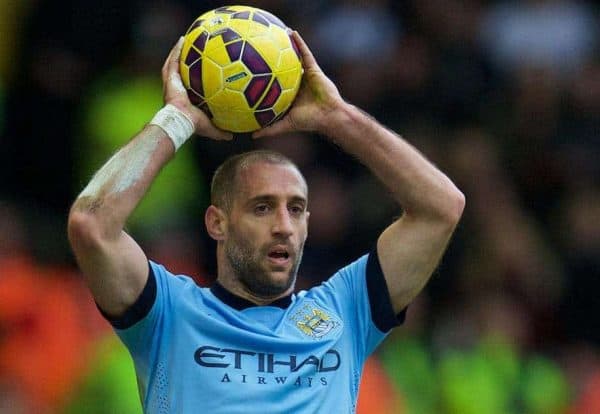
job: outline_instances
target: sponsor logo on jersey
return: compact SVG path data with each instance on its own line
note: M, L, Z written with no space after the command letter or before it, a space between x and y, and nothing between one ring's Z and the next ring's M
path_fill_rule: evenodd
M295 355L288 355L258 352L228 348L222 348L211 346L201 346L194 352L194 359L196 363L204 367L213 368L232 368L240 370L250 370L254 369L258 372L265 372L272 373L278 370L285 370L291 372L298 372L302 367L313 365L315 372L325 372L337 370L341 364L341 358L339 352L334 349L330 349L320 356L312 355L303 356Z
M340 353L334 349L330 349L322 354L314 355L277 354L211 346L206 345L197 348L194 354L194 360L201 367L211 369L215 368L219 369L216 379L222 383L254 384L261 385L291 385L299 387L327 386L332 378L331 375L338 371L342 362Z

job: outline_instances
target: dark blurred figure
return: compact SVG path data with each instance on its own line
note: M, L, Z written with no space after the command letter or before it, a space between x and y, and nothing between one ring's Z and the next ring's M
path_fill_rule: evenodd
M505 0L493 3L486 11L481 26L481 39L483 47L498 71L510 76L525 67L548 70L557 77L569 77L590 59L598 42L598 22L593 10L585 1L571 0L538 0L516 1Z
M567 185L572 188L585 187L592 184L598 185L600 174L600 116L600 56L596 56L595 60L590 62L582 67L569 83L563 105L563 109L560 127L560 140L555 148L561 156L563 161L562 168Z
M0 156L0 188L9 195L33 207L43 205L47 212L65 216L72 194L70 185L73 162L72 145L75 140L76 113L86 85L90 78L106 69L114 60L127 42L131 11L126 3L111 0L96 4L75 0L63 2L41 1L37 2L25 24L18 60L10 65L19 68L15 77L7 89L6 122L3 150Z
M591 141L597 140L597 134L589 133L590 119L594 118L589 91L581 93L581 86L594 87L593 62L598 40L598 18L586 2L565 0L531 0L527 1L505 1L492 4L485 12L480 27L480 40L483 52L493 65L494 71L506 84L506 88L496 101L497 107L489 120L505 139L502 144L504 160L518 184L517 190L526 207L548 226L552 226L551 215L569 191L571 172L591 163L578 165L577 160L594 159L593 153L583 154ZM579 109L582 104L588 108L587 115Z
M307 37L314 46L315 54L327 72L336 80L345 99L370 112L374 111L376 116L384 110L381 105L383 95L388 86L387 73L395 58L394 52L400 39L402 31L400 20L391 12L388 0L378 0L366 2L358 0L333 2L330 8L321 13L312 25L312 33L308 33Z
M600 187L587 187L576 191L567 198L563 209L560 226L568 275L566 294L563 304L563 315L568 338L573 341L582 340L600 347L600 314L598 310L600 302L596 293L600 291Z
M299 271L301 276L299 288L306 289L316 285L328 279L342 264L352 260L367 252L368 247L359 242L355 244L363 247L365 251L357 252L352 250L353 240L349 239L352 230L350 193L347 188L348 184L341 175L324 167L313 169L307 172L306 179L310 189L308 207L310 213L310 231L305 248L301 267Z
M456 294L464 298L481 296L483 292L506 291L518 298L533 316L531 339L536 341L527 345L535 347L547 347L549 339L561 331L554 313L563 292L564 276L560 259L535 216L524 208L518 197L516 184L502 161L500 150L492 135L481 129L468 128L458 131L448 156L458 181L465 189L470 201L464 225L465 231L469 233L457 264L460 277L455 283Z
M446 127L451 127L481 120L490 104L490 96L493 87L498 87L491 81L497 81L492 75L489 65L478 44L478 30L483 10L480 0L461 1L455 0L418 0L410 2L414 27L413 30L423 35L427 40L430 49L431 78L425 110L429 110L435 120ZM410 56L398 55L395 66L411 65Z

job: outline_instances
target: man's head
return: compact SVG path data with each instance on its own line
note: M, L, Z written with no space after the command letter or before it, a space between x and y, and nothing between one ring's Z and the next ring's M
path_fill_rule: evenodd
M219 280L235 293L254 299L272 299L292 292L307 233L308 215L307 208L307 186L304 178L295 165L287 158L279 153L261 150L237 155L224 162L216 171L212 181L211 192L212 205L208 208L205 216L208 233L219 243L217 252Z

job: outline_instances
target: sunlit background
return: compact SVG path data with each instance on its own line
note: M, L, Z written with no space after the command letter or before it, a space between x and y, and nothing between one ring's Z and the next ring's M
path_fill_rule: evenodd
M362 384L358 414L596 414L600 413L600 51L599 9L595 2L561 0L497 1L457 0L303 0L269 0L243 3L268 9L304 36L327 74L335 80L345 98L364 109L419 148L457 183L467 196L466 212L446 255L426 289L409 308L406 325L395 331L368 362ZM66 238L66 219L70 203L107 157L139 130L162 105L160 67L170 48L199 13L226 3L211 1L98 1L0 0L0 414L141 413L133 369L127 353L99 314L76 269ZM231 154L258 147L280 150L296 161L309 180L311 223L299 289L321 282L340 266L373 248L378 233L399 214L399 208L366 170L321 137L301 135L253 142L243 137L229 143L214 143L197 137L178 152L127 227L152 259L165 263L173 272L193 275L199 284L208 284L215 278L214 245L204 233L202 217L208 202L208 180L219 162Z

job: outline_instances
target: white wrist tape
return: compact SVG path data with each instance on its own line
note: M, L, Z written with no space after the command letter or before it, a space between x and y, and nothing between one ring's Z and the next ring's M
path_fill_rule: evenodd
M189 139L194 132L194 124L187 114L181 111L173 105L168 104L159 110L150 122L150 124L158 126L166 132L166 133L173 142L176 152L183 143Z

